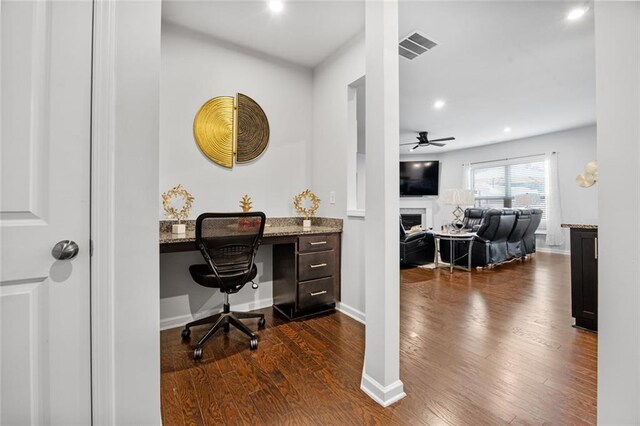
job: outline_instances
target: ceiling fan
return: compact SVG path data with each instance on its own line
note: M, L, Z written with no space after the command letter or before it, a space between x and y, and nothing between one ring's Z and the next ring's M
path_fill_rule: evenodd
M442 147L447 144L439 143L437 142L441 142L455 140L455 137L449 137L432 140L428 139L428 131L422 131L418 133L418 143L414 146L408 150L413 151L419 147L424 147L433 145L434 146ZM400 144L401 146L406 145L412 145L415 143L407 143L403 144Z

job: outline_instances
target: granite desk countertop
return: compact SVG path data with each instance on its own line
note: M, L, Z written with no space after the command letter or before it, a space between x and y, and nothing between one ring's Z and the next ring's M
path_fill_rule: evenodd
M590 224L561 224L562 229L563 228L582 229L598 229L598 225Z
M304 229L302 225L302 218L294 217L287 217L283 218L267 218L263 236L264 238L273 237L335 233L342 233L343 220L334 218L312 218L312 225L310 229ZM160 227L159 240L160 244L184 243L195 242L195 220L185 220L186 228L186 234L172 234L171 227L176 221L160 221Z

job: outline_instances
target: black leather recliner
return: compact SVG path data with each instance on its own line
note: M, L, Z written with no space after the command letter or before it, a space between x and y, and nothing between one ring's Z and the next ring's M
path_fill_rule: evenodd
M515 211L510 209L500 210L495 209L485 210L482 223L472 244L472 256L471 263L472 267L482 267L492 264L497 264L503 262L508 259L508 252L507 241L514 227L516 219ZM469 241L455 241L454 253L455 265L468 266ZM440 254L444 262L449 262L449 241L444 239L440 241Z
M467 229L472 232L476 232L479 230L482 220L487 209L479 208L467 208L464 213L463 225L463 229Z
M531 222L531 210L524 209L515 210L516 217L515 224L507 240L508 258L519 258L524 257L526 253L523 240L525 233L528 229Z
M400 263L404 265L422 265L434 262L435 256L435 240L432 232L422 231L407 234L401 222L400 223Z
M530 209L530 215L531 219L527 228L522 238L525 254L532 254L536 252L536 243L535 232L538 228L540 224L542 217L543 211L540 209Z

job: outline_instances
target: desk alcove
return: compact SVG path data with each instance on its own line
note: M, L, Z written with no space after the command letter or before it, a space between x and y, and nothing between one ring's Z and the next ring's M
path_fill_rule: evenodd
M336 301L340 300L341 241L342 219L324 218L312 218L312 228L306 230L302 228L302 218L267 218L262 245L272 245L273 306L276 311L289 320L299 319L335 310ZM171 234L171 221L160 221L160 254L169 253L198 251L195 242L195 220L186 221L187 229L186 234Z

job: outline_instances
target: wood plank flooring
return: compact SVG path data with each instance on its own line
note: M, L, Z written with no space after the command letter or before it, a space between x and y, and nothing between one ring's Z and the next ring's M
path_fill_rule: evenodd
M569 256L538 253L531 261L517 262L486 271L465 272L461 271L411 269L401 270L401 375L408 397L384 410L359 390L364 352L364 326L339 312L300 322L286 322L266 308L267 326L258 332L260 340L258 351L249 351L247 339L237 330L216 337L205 347L203 361L195 363L191 358L191 345L181 341L179 328L161 332L161 396L164 425L391 425L596 424L597 335L571 327ZM205 327L192 329L192 343L198 339Z

